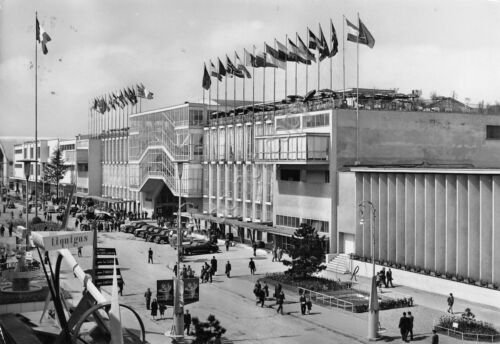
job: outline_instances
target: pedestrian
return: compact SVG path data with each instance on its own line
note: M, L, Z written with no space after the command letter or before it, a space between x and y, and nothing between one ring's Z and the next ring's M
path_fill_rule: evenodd
M399 322L399 326L401 337L404 342L407 342L408 323L408 319L406 316L406 312L403 312L403 316L401 317Z
M258 305L260 296L261 289L261 285L259 281L258 280L255 284L253 292L256 298L256 305Z
M279 294L282 289L282 287L280 283L278 283L275 287L275 293L274 291L273 297L276 298L276 301Z
M277 260L277 249L275 245L274 245L272 249L272 262L278 261Z
M281 262L283 254L283 250L280 246L277 250L277 257L279 262Z
M265 291L262 289L261 288L258 292L258 301L257 305L258 304L260 303L262 308L264 306L265 298Z
M282 312L281 313L283 316L283 305L285 297L285 296L282 289L276 297L278 306L277 310L277 314L278 313Z
M184 316L184 331L186 331L186 334L189 335L191 335L190 334L191 316L188 309L185 313Z
M214 255L213 258L211 260L211 265L213 272L214 276L217 271L217 261Z
M152 293L150 289L151 288L148 288L144 295L146 302L146 309L149 310L150 310L150 305Z
M392 272L391 268L389 268L386 274L387 285L391 284L390 285L391 287L395 287L394 286L392 282L393 280L392 276Z
M385 287L386 288L388 288L387 279L385 268L386 267L382 268L381 273L381 280Z
M178 267L177 262L174 266L173 271L175 276L177 277Z
M269 298L269 288L266 282L264 282L264 286L261 288L264 290L265 294L266 299L268 296Z
M148 254L148 263L154 264L153 261L153 250L150 248L149 247Z
M206 278L206 274L205 267L206 266L202 265L200 275L201 283L205 283Z
M44 258L44 264L49 264L49 252L47 251L45 251Z
M447 297L448 308L447 312L453 314L453 307L454 301L454 297L452 293L450 293L448 299Z
M13 229L13 224L11 221L9 224L9 237L12 237Z
M84 247L80 246L78 248L78 257L82 257L82 248Z
M187 276L188 278L192 278L194 277L194 273L190 265L188 265L187 270Z
M431 344L439 344L439 337L436 330L434 329L432 330L433 334L432 337Z
M231 266L231 265L229 261L228 260L225 266L225 273L228 278L230 278Z
M253 258L250 258L250 260L249 265L248 265L250 269L251 275L255 275L256 268L255 263L253 260Z
M257 244L255 241L252 241L253 255L256 256Z
M410 341L413 341L413 330L414 318L411 312L408 312L408 332L410 336Z
M304 315L305 315L306 309L306 298L304 294L305 293L301 293L299 299L301 314Z
M154 298L151 304L151 315L154 321L155 320L156 320L157 313L158 309L158 304L156 298Z
M160 317L162 319L164 319L164 314L167 307L165 303L163 302L161 303L159 303L159 307Z
M182 273L181 277L184 278L188 277L187 276L187 268L185 264L183 264Z
M226 239L225 242L226 251L230 250L229 249L230 243L229 239Z
M0 234L3 238L5 231L5 226L4 228L3 223L0 228Z
M78 229L79 222L77 218L75 221L75 228Z
M205 271L206 281L212 283L213 273L212 267L206 262L205 263Z
M307 314L310 314L311 312L312 306L312 302L310 296L307 299L306 303L307 309Z
M125 283L124 283L123 279L119 279L118 281L119 295L122 296L124 295L122 295L123 289L123 287Z

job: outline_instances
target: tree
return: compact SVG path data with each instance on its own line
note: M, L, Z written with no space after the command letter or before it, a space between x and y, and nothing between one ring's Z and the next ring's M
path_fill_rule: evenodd
M56 191L57 199L59 196L59 182L63 179L65 174L69 168L69 166L64 164L64 160L62 156L62 151L58 147L54 152L51 158L50 163L47 163L44 172L48 181L52 183L56 184Z
M201 322L196 316L192 320L195 330L195 338L191 344L194 344L220 343L221 337L227 330L221 326L219 320L216 319L214 315L209 315L206 322Z
M287 273L289 273L296 277L305 278L326 268L322 263L324 255L325 236L320 237L314 228L312 228L309 224L303 223L295 232L292 237L292 248L290 252L291 260L283 260L283 264L290 267Z

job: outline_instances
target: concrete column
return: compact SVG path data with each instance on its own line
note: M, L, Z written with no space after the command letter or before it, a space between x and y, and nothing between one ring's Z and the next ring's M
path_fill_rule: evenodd
M379 225L379 221L380 217L379 214L380 210L379 199L379 173L371 173L371 178L370 182L371 190L370 199L373 204L375 208L375 212L376 216L375 218L375 222L372 227L374 231L375 242L373 255L376 260L380 259L379 251L380 239L378 235ZM371 234L370 232L370 239L372 239Z
M492 196L492 177L487 175L481 175L480 178L480 279L491 283L492 279L492 256L493 220L492 205L493 201Z
M441 174L436 174L435 177L435 271L442 273L445 271L446 255L446 203L445 180L445 175Z
M219 186L223 171L222 165L218 164L216 164L217 177L216 182L217 183L216 188L216 207L217 217L219 213L222 212L222 206L221 202L220 197L222 197L222 191Z
M446 256L445 269L447 273L456 274L457 256L457 187L456 189L457 182L456 175L447 174L446 177Z
M339 199L338 194L338 147L337 143L338 137L337 133L338 121L338 112L334 109L331 114L331 125L329 158L329 162L331 197L331 220L329 228L330 236L330 253L337 253L339 248L338 241L338 222L337 218L338 200Z
M249 165L242 165L242 173L243 181L241 186L243 191L242 192L242 216L243 218L247 218L251 216L252 215L247 214L246 209L246 202L247 186L248 188L247 182L248 178L252 177L248 175L247 170L247 166Z
M396 174L391 174L388 175L387 185L388 183L388 239L389 237L388 246L388 257L389 261L396 262L396 225L397 227L396 218Z
M387 179L387 174L383 173L379 173L379 192L378 225L379 249L378 256L384 260L388 260L388 231L387 218L388 210L387 212L388 204Z
M411 265L415 265L415 174L407 174L405 177L405 263Z
M424 174L419 173L415 175L415 266L423 268L425 263L425 181Z
M468 206L467 175L457 175L457 246L457 273L465 277L468 273Z
M405 175L397 173L396 176L396 261L399 263L405 263Z
M492 212L493 217L492 250L492 281L495 283L500 284L500 223L500 176L497 175L493 176L493 181L492 185L493 189L492 194L493 201Z
M362 256L363 254L363 229L361 224L360 226L360 220L361 218L359 210L357 207L362 202L363 198L363 173L355 173L356 184L355 207L356 207L355 214L355 220L354 227L356 232L355 235L355 254ZM333 204L333 199L332 202Z
M223 212L226 217L230 213L232 208L232 204L229 204L233 201L229 201L227 195L231 194L230 193L230 187L232 190L233 186L232 184L234 181L233 176L230 175L230 166L234 166L232 165L227 164L223 165L224 169L223 174L224 172L224 184L225 196L223 204L224 204L224 208Z
M364 220L362 225L363 247L363 257L371 257L371 235L370 231L371 221L371 213L370 215L371 210L368 205L363 208L364 213L363 218ZM371 201L371 184L370 186L371 180L370 173L363 173L363 201Z
M433 174L425 174L425 211L424 215L425 219L425 257L424 268L434 270L435 266L435 187L434 182L435 182Z
M468 276L478 281L480 274L480 217L479 219L480 211L479 175L468 175L468 195L469 199L468 208L468 218L469 222L468 227Z

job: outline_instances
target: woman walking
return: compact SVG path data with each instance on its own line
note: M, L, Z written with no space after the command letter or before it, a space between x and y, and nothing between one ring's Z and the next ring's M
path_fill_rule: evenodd
M154 321L155 320L156 320L157 313L158 309L158 304L156 298L154 298L151 304L151 315Z

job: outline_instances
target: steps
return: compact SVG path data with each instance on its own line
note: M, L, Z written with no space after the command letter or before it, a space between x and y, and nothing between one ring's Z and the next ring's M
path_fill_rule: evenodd
M349 273L349 255L347 254L338 254L338 255L327 263L327 271L330 271L343 274Z

